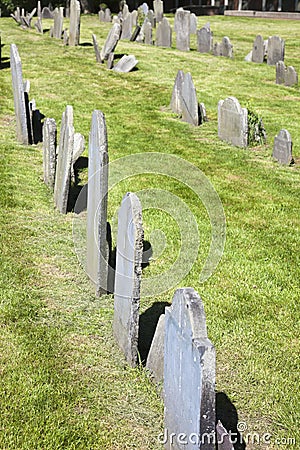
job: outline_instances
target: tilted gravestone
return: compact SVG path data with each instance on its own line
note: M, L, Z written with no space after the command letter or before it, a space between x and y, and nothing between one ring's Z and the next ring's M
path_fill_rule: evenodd
M71 175L71 171L73 160L74 134L73 117L73 107L68 105L63 113L60 132L60 138L57 156L57 160L54 191L54 202L56 207L60 213L65 214L67 213L68 200Z
M150 9L148 12L147 17L151 24L152 28L155 28L156 26L156 21L155 16L153 10Z
M178 8L175 13L174 26L174 30L176 34L176 49L183 51L190 51L190 11L187 11L182 8Z
M44 183L52 190L54 190L55 179L56 163L56 140L57 134L56 123L53 118L45 118L43 126L43 175Z
M18 51L16 44L11 44L10 49L10 60L12 79L12 84L14 100L14 105L16 121L16 132L18 141L23 144L28 145L30 140L28 130L28 119L26 111L26 104L25 100L23 79L22 72L22 66L20 57Z
M165 309L165 335L164 358L164 388L163 393L165 411L164 415L165 429L169 433L165 448L169 450L192 449L215 450L213 440L209 440L207 436L214 437L215 429L215 383L216 359L214 347L207 336L206 321L203 303L198 293L193 288L183 288L177 290L174 295L171 306Z
M238 101L235 97L229 97L224 100L220 100L218 104L218 134L219 138L233 145L240 147L246 147L248 144L248 112L246 108L241 108L241 107Z
M110 21L111 23L111 12L109 8L105 8L104 15L104 21L109 23Z
M156 34L156 46L167 47L171 47L172 43L172 29L170 24L167 18L163 16L163 18L158 24Z
M213 34L210 29L209 24L199 29L201 30L197 30L197 51L201 53L209 53L212 51L213 43Z
M114 312L113 327L114 335L128 362L131 366L136 366L137 360L139 313L140 290L142 269L143 239L142 214L142 208L138 197L133 193L127 193L123 198L118 216L118 229L117 242L116 265L114 297Z
M121 35L121 27L120 23L114 23L111 29L108 34L107 38L102 49L101 50L100 55L102 60L106 60L111 52L113 52L116 47Z
M101 64L102 63L103 63L102 59L101 58L100 52L97 41L95 34L92 34L93 45L95 53L96 61Z
M273 36L268 38L267 63L269 65L275 65L279 61L284 61L285 45L285 43L283 39L282 39L278 36Z
M121 59L118 62L113 68L114 71L118 72L127 73L131 71L138 63L138 61L135 57L134 55L123 55Z
M276 136L274 140L273 155L272 155L279 163L283 164L288 165L293 163L292 148L292 141L290 133L285 129L282 129Z
M71 0L70 3L70 15L69 36L69 45L71 46L75 46L79 45L80 37L80 2L77 0Z
M264 62L265 54L265 45L263 37L261 35L257 35L254 41L252 51L252 62L258 63L262 63Z
M182 113L182 98L181 100L182 92L182 86L184 78L184 73L182 70L178 70L175 80L173 89L172 94L170 105L171 110L176 114L181 115Z
M131 13L132 22L132 26L135 27L138 23L138 12L137 10L133 10Z
M290 66L286 67L283 61L278 61L276 64L276 84L283 84L286 86L292 86L298 83L298 76L293 66Z
M37 4L37 16L41 21L42 19L42 12L41 5L41 1L39 0Z
M56 7L53 13L54 24L53 22L53 38L60 39L61 39L62 35L63 25L63 7Z
M87 211L87 273L96 286L96 295L107 294L108 262L107 223L107 207L108 185L108 148L106 122L104 114L98 110L94 110L92 116L92 121L89 139L88 182Z
M163 19L164 8L163 1L161 0L154 0L153 2L153 6L156 22L157 23L161 22Z

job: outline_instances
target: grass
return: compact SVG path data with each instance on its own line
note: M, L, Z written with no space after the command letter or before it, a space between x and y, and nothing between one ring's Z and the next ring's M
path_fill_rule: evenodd
M144 368L128 368L112 337L113 299L109 295L98 300L75 254L72 232L73 212L63 217L54 210L52 196L42 181L42 145L27 147L16 144L10 69L7 65L10 43L18 45L23 67L23 77L31 82L31 93L43 115L55 118L59 127L64 108L68 103L74 107L75 129L88 139L92 110L103 110L107 120L110 161L142 152L158 152L183 158L205 174L220 197L226 217L226 245L219 267L207 281L200 283L199 276L209 250L211 235L210 224L206 209L192 190L185 187L178 180L166 176L166 167L161 167L161 176L146 173L123 180L109 194L109 218L115 230L117 208L125 192L147 190L150 196L154 188L171 191L180 205L186 202L197 223L200 239L199 255L186 276L165 293L141 300L141 314L155 304L171 302L175 287L192 286L200 293L205 305L209 336L217 350L217 391L225 393L236 408L239 420L247 423L247 431L273 434L268 449L282 448L279 443L290 437L299 442L299 262L299 183L300 179L299 86L289 88L275 84L275 67L244 62L244 57L251 50L255 35L278 35L285 39L285 65L293 65L299 73L300 30L297 21L210 17L215 42L228 35L234 47L234 60L196 53L195 36L189 52L152 47L126 41L119 42L115 53L134 54L139 61L138 70L128 74L116 74L96 64L91 37L94 32L101 47L110 25L99 22L96 16L82 16L81 45L76 48L65 47L58 41L20 28L10 19L1 18L3 67L0 73L1 100L0 121L1 137L1 269L0 418L0 449L159 449L158 434L163 431L163 405ZM217 134L217 103L230 95L236 96L244 108L248 103L262 117L267 133L267 145L244 149L235 148L219 140ZM159 235L156 257L144 271L144 277L150 278L172 267L181 246L180 229L172 214L148 207L143 216L146 239L151 242L155 229L163 230L164 236ZM191 72L199 100L205 104L209 121L198 128L193 128L179 120L168 109L174 80L179 69ZM281 128L287 128L293 138L295 165L290 167L279 166L271 157L274 137ZM198 29L205 24L206 17L198 17ZM246 449L259 449L263 446L249 443ZM80 175L83 183L87 176L84 170ZM44 28L50 28L51 21L44 21ZM188 241L194 238L191 230ZM291 444L283 448L297 448Z

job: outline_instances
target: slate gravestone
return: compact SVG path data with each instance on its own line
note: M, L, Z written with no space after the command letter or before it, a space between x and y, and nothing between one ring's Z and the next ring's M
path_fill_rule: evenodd
M118 62L113 68L114 71L118 72L127 73L131 71L138 63L134 55L123 55L121 59Z
M169 437L174 432L175 439L169 439L164 448L169 450L174 449L178 450L183 448L189 450L199 448L202 436L214 436L215 428L215 349L207 336L205 312L202 301L198 293L193 288L183 288L176 291L173 298L171 306L165 309L165 335L164 358L164 402L165 412L164 416L165 426ZM204 439L204 443L200 447L204 450L215 450L214 442ZM184 434L186 445L182 445L179 440Z
M238 101L235 97L228 97L227 99L219 101L218 106L218 134L219 138L233 145L240 147L246 147L248 144L248 112L246 108L241 108L241 107Z
M131 13L132 22L132 26L135 27L138 23L138 14L137 10L133 10Z
M285 82L285 77L286 67L283 61L278 61L276 64L276 84L284 84Z
M120 23L114 23L111 29L108 34L107 38L102 49L101 50L100 55L102 60L106 60L111 52L115 52L114 51L120 38L121 32L121 27Z
M147 17L151 24L152 28L155 28L156 26L156 21L155 16L153 10L150 9L148 12Z
M108 264L107 224L107 207L108 185L108 148L106 123L104 114L98 110L94 110L92 116L92 122L89 140L88 181L87 212L87 273L96 286L96 295L107 294Z
M151 343L150 349L148 354L146 363L146 367L150 372L156 383L163 383L164 367L164 353L165 331L165 315L161 314L158 321L153 339Z
M174 26L174 30L176 34L176 49L183 51L190 51L190 11L186 11L181 8L178 8L175 13Z
M71 168L73 160L74 135L73 118L73 107L68 105L63 113L60 132L60 138L57 156L56 174L55 178L54 197L55 205L61 214L66 214L67 212L68 199L71 175Z
M124 18L122 22L122 26L121 39L126 39L130 40L132 32L132 18L131 13L128 13L126 17Z
M97 62L99 63L103 63L102 59L101 58L99 49L97 41L95 34L92 34L93 45L95 53L96 59Z
M63 8L61 7L56 7L53 13L54 24L53 25L53 38L60 39L61 39L62 35L63 25Z
M216 56L230 57L231 59L233 56L233 47L228 37L226 35L222 40L222 42L220 43L215 43L214 47L213 48L213 54Z
M44 182L53 192L55 181L56 159L56 140L57 134L56 123L53 118L45 118L43 126L43 176Z
M69 44L69 37L67 29L64 29L63 34L63 45L66 46Z
M292 150L292 141L290 133L285 129L282 129L274 139L273 156L279 163L283 164L288 165L293 163Z
M14 100L14 105L16 121L16 127L17 141L28 146L29 140L27 120L26 107L25 101L23 80L22 71L22 66L20 58L16 44L11 44L10 49L10 62L12 78L12 84Z
M148 19L145 23L144 28L144 43L148 45L153 45L152 27L151 23Z
M193 13L191 13L190 16L190 34L196 34L197 32L197 16Z
M275 65L279 61L284 61L285 45L285 43L283 39L282 39L278 36L271 36L273 37L269 37L268 41L267 60L267 64L270 65Z
M209 25L203 27L199 30L197 30L197 51L201 53L209 53L212 51L213 43L213 34L210 29Z
M105 14L103 10L100 10L98 14L100 22L105 22Z
M80 37L80 2L77 0L70 0L70 15L69 36L69 46L75 46L79 45Z
M170 105L171 110L176 114L181 115L182 113L182 97L181 99L182 93L182 88L184 77L184 73L182 70L178 70L175 80L173 89L172 94Z
M258 63L262 63L264 62L265 54L265 46L263 37L261 35L257 35L254 41L252 51L252 62Z
M110 21L111 23L111 12L109 8L105 8L104 15L104 21L109 23Z
M163 7L163 1L161 0L154 0L153 2L153 6L156 22L157 23L161 22L163 19L164 8Z
M38 1L37 6L37 16L41 21L42 19L42 12L41 5L41 1Z
M114 65L114 54L115 53L111 52L108 57L107 62L107 67L108 69L112 69Z
M42 10L42 18L47 19L53 19L53 13L48 7L44 7Z
M162 17L164 18L158 23L156 34L156 46L167 47L171 47L172 43L172 29L168 20L166 17Z
M114 335L128 362L131 366L136 366L137 360L139 313L140 290L142 269L143 239L142 214L142 208L138 197L133 193L127 193L123 198L118 216L118 227L114 299L114 312L113 327Z
M199 126L199 107L195 87L190 73L186 73L183 80L181 94L181 102L182 116L182 120L191 124L195 126Z
M276 64L276 84L283 84L286 86L292 86L298 83L298 76L293 66L290 66L286 67L283 61L278 61Z

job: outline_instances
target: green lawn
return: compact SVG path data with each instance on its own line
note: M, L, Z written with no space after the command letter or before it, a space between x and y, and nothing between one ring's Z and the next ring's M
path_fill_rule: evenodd
M199 292L205 305L209 337L216 347L217 361L217 392L226 394L236 409L239 421L247 424L247 432L271 433L270 445L247 444L247 449L296 449L299 444L299 405L300 177L299 88L275 85L275 67L244 62L244 58L251 49L257 33L266 38L276 34L285 39L285 65L293 65L299 73L300 24L296 21L209 17L215 42L228 35L234 47L234 60L196 52L196 39L192 36L191 51L185 53L121 40L116 49L117 54L134 54L139 61L137 70L127 74L115 73L96 63L91 36L94 32L101 47L111 25L99 22L96 16L83 16L81 24L81 45L75 48L65 47L57 40L37 34L35 30L24 31L10 18L1 18L2 44L2 68L0 72L1 188L0 193L1 213L0 412L0 449L121 449L162 449L157 437L163 430L163 405L143 366L129 369L112 336L113 296L95 298L94 290L77 258L72 234L74 214L61 215L54 209L52 195L42 181L42 145L24 147L16 143L11 77L8 61L10 43L17 44L22 62L23 77L31 82L30 98L35 98L37 106L46 117L54 117L59 127L63 110L68 103L74 107L75 130L84 134L87 143L93 109L100 109L106 115L110 161L145 152L158 152L182 158L204 174L220 197L226 219L226 243L221 262L211 277L201 284L199 276L208 254L211 236L210 221L205 208L193 191L180 182L188 173L179 173L177 178L167 177L167 167L162 167L160 174L142 173L120 182L109 194L109 219L115 231L117 208L125 192L157 189L170 190L180 204L185 203L195 218L199 231L200 247L196 260L186 276L165 292L141 299L141 313L162 302L171 302L176 287L191 286ZM262 117L268 135L266 145L247 149L233 147L217 139L217 103L230 95L237 97L243 108L248 104ZM159 211L149 207L143 214L145 238L151 242L155 230L163 230L165 242L142 274L149 279L171 268L181 246L180 226L163 205ZM195 129L179 120L168 108L176 74L179 69L191 72L200 102L204 102L209 121ZM291 167L281 166L271 158L274 138L281 128L287 128L293 138L295 165ZM198 29L206 23L207 17L198 17ZM84 169L80 175L83 184L87 176ZM190 231L187 241L191 241L196 231ZM51 21L44 21L44 28L49 30Z

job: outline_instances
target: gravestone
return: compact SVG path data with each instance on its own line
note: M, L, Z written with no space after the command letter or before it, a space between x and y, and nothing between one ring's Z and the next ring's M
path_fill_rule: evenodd
M16 133L18 142L27 145L29 144L29 138L26 108L23 80L22 71L22 66L20 58L16 44L11 44L10 49L10 62L12 78L12 84L14 100L14 105L16 121Z
M80 2L77 0L70 0L70 15L69 36L69 46L75 46L79 45L80 37Z
M148 19L145 23L144 30L144 43L148 45L153 45L153 42L152 27L151 23Z
M104 21L108 23L112 22L111 21L111 12L109 8L105 8L104 15Z
M138 14L137 10L133 10L131 13L132 22L132 26L135 27L138 23Z
M138 63L134 55L123 55L121 59L118 62L113 68L114 71L118 72L127 73L131 71Z
M108 69L112 69L114 65L114 54L115 53L111 52L108 57L107 62L107 67Z
M102 59L101 58L99 49L97 41L95 34L92 34L93 45L95 53L96 59L97 62L101 64L102 63L103 63Z
M157 23L161 22L163 19L163 15L164 11L163 2L162 0L154 0L153 2L153 6L156 22Z
M78 159L82 154L84 152L85 146L85 141L84 136L80 133L76 132L78 133L74 133L74 142L72 160L72 164L75 164Z
M280 163L285 165L289 165L293 163L292 150L292 141L290 133L285 129L282 129L276 136L274 140L273 154L272 156Z
M138 7L141 9L141 10L144 16L148 16L147 15L149 11L149 8L147 3L144 2L143 4Z
M64 29L63 34L63 45L66 46L69 44L69 37L67 29Z
M43 34L43 33L42 21L39 16L38 18L34 25L38 33Z
M163 383L164 367L164 352L165 330L165 315L161 314L159 318L150 348L147 358L146 367L150 372L154 379L156 383Z
M111 29L108 34L107 38L102 49L101 50L100 55L102 60L106 60L111 52L115 52L114 51L120 38L121 31L121 27L120 23L114 23Z
M137 360L139 313L140 289L142 269L143 239L142 214L142 208L138 197L133 193L127 193L123 198L118 216L118 226L115 281L114 302L114 312L113 327L114 335L128 362L131 366L136 366Z
M105 12L102 10L100 10L98 14L99 20L101 22L105 22Z
M123 20L127 18L126 17L130 14L128 5L125 3L122 9L122 18Z
M298 84L298 75L294 67L292 66L288 66L286 70L285 81L285 86L292 86Z
M172 94L170 105L171 110L176 114L181 115L182 113L182 97L181 99L182 93L182 88L184 77L184 73L182 70L178 70L175 80L173 89Z
M152 28L155 28L156 26L156 21L155 16L153 10L150 9L148 12L147 17L151 24Z
M42 18L45 19L53 19L53 13L48 7L44 7L42 10Z
M106 123L104 114L98 110L94 110L92 116L92 121L89 139L88 172L87 220L87 273L96 286L96 295L107 294L108 264L107 224L107 207L108 185L108 147Z
M197 16L193 13L191 13L190 16L190 34L196 34L197 32Z
M276 64L276 84L284 84L285 82L285 77L286 67L283 61L278 61Z
M261 35L257 35L255 39L253 44L252 55L252 62L258 63L262 63L264 62L265 54L265 46L263 37Z
M156 34L156 46L166 47L170 48L172 44L172 29L168 20L166 17L162 17L164 18L158 23Z
M56 7L53 13L54 24L53 25L53 38L60 39L61 39L62 35L63 25L63 8L61 7Z
M124 19L122 21L122 26L121 39L126 39L130 40L132 32L132 18L131 13L128 13Z
M207 336L205 312L202 301L198 293L193 288L183 288L177 290L174 295L171 306L165 309L165 335L164 358L164 425L169 437L164 448L169 449L183 449L190 450L199 449L202 440L201 450L215 450L214 442L206 437L210 436L213 439L215 431L215 373L216 359L214 347ZM175 439L170 439L172 434ZM182 440L186 440L184 446Z
M201 53L209 53L212 51L213 43L213 34L210 29L209 24L203 27L199 30L197 32L197 51Z
M54 191L54 202L56 207L60 213L65 214L67 213L68 200L71 175L71 171L73 159L74 136L73 117L73 107L68 105L67 106L62 116L59 145L57 155L57 160Z
M174 30L176 34L176 49L183 51L190 51L190 11L186 11L182 8L178 8L176 11L174 21Z
M44 182L53 192L55 181L56 159L56 140L57 134L56 123L53 118L46 118L44 122L43 129L43 176Z
M227 36L223 37L223 38L221 43L215 43L214 47L213 48L213 54L216 56L220 56L232 58L233 56L233 47L228 37Z
M37 4L37 16L41 21L42 19L42 12L41 5L41 1L39 0Z
M190 73L186 73L183 80L181 92L181 102L182 116L182 120L191 124L195 126L199 126L199 107L195 87Z
M248 112L246 108L241 108L241 107L238 101L235 97L229 97L224 100L220 100L218 104L218 135L220 139L225 141L233 145L240 147L246 147L248 144Z
M131 42L137 41L136 40L141 31L141 27L138 25L137 25L134 30L130 39Z
M273 36L268 38L267 63L269 65L275 65L279 61L284 61L285 45L285 43L283 39L282 39L278 36Z

